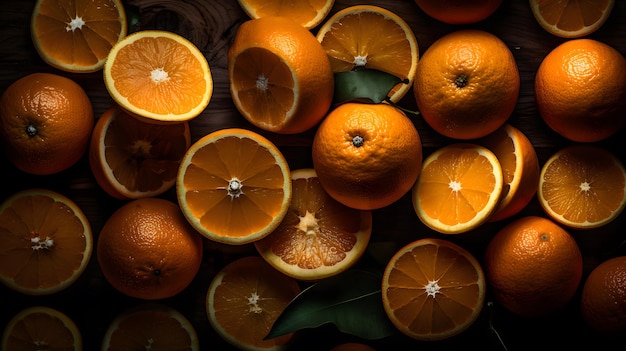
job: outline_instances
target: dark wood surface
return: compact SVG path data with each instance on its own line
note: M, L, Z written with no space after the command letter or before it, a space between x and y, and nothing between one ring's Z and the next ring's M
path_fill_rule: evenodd
M238 27L247 17L235 0L124 0L129 15L136 10L140 20L132 25L134 29L165 29L184 35L197 45L209 61L215 85L212 100L205 111L191 122L192 142L214 130L229 127L244 127L260 132L278 145L292 168L311 167L310 148L315 129L296 135L277 135L259 130L249 124L234 108L228 88L226 51ZM332 12L357 3L371 3L394 11L406 20L415 31L421 54L437 39L448 32L464 28L484 29L502 38L515 56L521 76L521 90L517 106L509 121L527 135L535 147L542 165L553 152L570 143L548 129L536 112L533 90L534 75L544 55L565 40L548 34L535 21L526 0L506 1L492 17L480 23L466 26L445 25L428 17L411 0L369 1L337 0ZM437 342L416 342L403 337L368 342L378 349L408 349L444 350L470 346L477 349L503 350L488 325L492 321L509 350L546 349L548 345L567 347L596 346L604 340L590 332L580 317L577 294L565 310L544 318L524 319L511 315L496 305L493 309L485 308L479 320L466 332L448 340ZM98 266L94 251L90 264L78 281L66 290L50 296L24 296L0 285L0 329L18 311L31 305L44 305L56 308L67 314L78 324L84 339L85 350L97 350L108 325L119 312L142 301L122 296L106 282ZM30 40L29 23L34 0L2 0L0 15L0 92L18 78L32 72L52 72L70 77L82 85L90 97L97 117L113 104L104 87L102 73L74 74L58 71L45 64L37 55ZM72 199L83 209L91 223L95 239L108 216L124 202L112 199L99 189L91 174L85 157L68 171L49 176L32 176L16 170L5 158L1 157L2 182L0 200L24 188L41 187L59 191ZM469 249L480 259L487 242L500 228L513 219L488 224L474 231L454 236L444 236L427 229L416 217L408 195L393 204L374 212L373 241L393 241L400 245L422 237L439 237L454 241ZM193 322L199 336L202 349L225 350L230 347L212 331L207 319L204 302L208 285L214 273L226 262L239 256L254 253L252 246L226 247L207 242L202 267L193 283L179 295L161 302L177 309ZM613 256L626 254L623 246L625 214L603 228L587 231L570 231L580 245L585 261L585 276L600 262ZM609 19L602 28L589 37L605 42L626 55L626 2L618 0ZM293 350L324 350L338 343L356 339L338 332L331 324L302 333ZM423 142L424 154L454 141L441 136L429 128L421 118L412 116ZM625 135L624 130L608 140L598 143L610 149L624 162L623 139ZM534 198L520 215L544 215ZM398 103L403 107L416 110L414 95L410 92ZM174 193L170 191L162 196L174 200ZM494 301L488 292L487 301Z

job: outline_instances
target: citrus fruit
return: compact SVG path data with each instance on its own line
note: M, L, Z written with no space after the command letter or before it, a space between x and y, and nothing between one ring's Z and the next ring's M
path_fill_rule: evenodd
M195 142L187 151L181 163L177 177L176 189L179 204L185 216L195 229L209 239L226 244L247 244L265 237L277 227L285 216L289 206L292 192L289 165L278 148L266 138L250 130L234 128L228 128L212 132Z
M284 134L291 134L303 132L318 124L328 111L332 102L334 87L334 77L326 53L311 32L290 18L271 16L245 21L238 29L233 42L228 52L228 72L232 99L238 111L251 123L255 126L268 131Z
M318 280L339 274L351 267L362 257L368 245L372 228L372 216L371 211L353 209L338 202L328 195L319 182L315 169L296 169L291 173L292 195L289 210L279 226L266 237L253 243L257 250L274 268L287 275L300 280L309 281Z
M32 73L17 80L10 84L0 98L0 138L5 156L19 169L30 174L45 175L61 172L74 165L85 154L94 123L94 116L91 101L81 86L71 79L51 73Z
M289 334L269 339L264 339L283 310L301 290L296 280L281 273L276 270L260 256L244 256L228 263L213 278L208 289L206 301L206 308L210 324L213 328L223 339L242 350L266 350L277 351L286 349L294 334Z
M492 15L500 6L503 0L449 0L445 1L435 0L415 0L415 2L421 10L431 17L442 22L455 25L476 23L485 19Z
M111 49L103 69L105 86L114 101L127 111L150 122L159 123L180 122L192 119L202 113L209 103L213 92L213 81L208 63L203 53L191 42L179 34L161 30L142 30L128 35L116 43Z
M126 203L117 209L106 221L99 234L96 253L101 270L105 278L115 289L128 296L147 300L162 299L174 296L184 290L194 279L200 267L203 252L202 238L188 223L176 203L160 198L140 198Z
M577 229L588 229L601 227L617 218L623 210L626 203L626 171L620 160L608 150L598 145L588 144L575 144L563 148L556 152L546 161L542 167L537 195L542 208L553 220L565 226Z
M582 276L582 256L576 241L567 231L549 219L536 216L523 216L511 222L497 232L487 246L483 263L491 292L502 306L518 316L535 317L545 316L561 309L570 302L577 290Z
M570 0L530 0L530 7L536 20L543 29L554 35L565 38L577 38L591 34L600 28L606 21L612 11L615 1L611 0L588 1Z
M536 194L539 181L540 166L535 149L528 137L518 128L507 123L499 129L478 141L482 145L494 152L502 168L504 185L499 203L494 213L490 216L489 221L497 221L505 219L517 214L527 206Z
M473 255L461 246L447 240L432 238L423 238L408 244L395 253L386 266L382 280L382 300L385 311L393 324L403 333L417 340L442 340L463 332L475 322L481 312L485 297L486 283L482 268Z
M353 5L338 11L325 21L319 29L316 36L329 58L333 72L344 72L366 68L386 72L404 81L391 89L388 96L392 102L397 102L406 95L412 85L419 57L419 46L414 33L409 25L397 14L381 7L372 5Z
M417 130L410 119L400 110L388 104L344 103L332 110L322 122L315 133L312 145L312 160L320 183L329 195L344 205L360 210L372 210L384 207L398 200L410 190L419 174L422 161L422 144Z
M250 0L238 0L239 4L249 17L253 19L269 16L276 16L289 17L307 29L312 29L322 22L331 10L334 4L334 0L300 0L278 1Z
M479 138L495 131L505 123L515 108L520 90L520 78L516 62L513 55L506 44L495 35L482 30L470 29L463 29L446 34L435 41L424 53L417 68L413 87L418 109L425 122L437 132L447 137L464 140Z
M623 117L622 112L626 106L626 60L618 50L602 42L591 39L572 39L564 42L549 52L542 61L536 73L534 90L538 112L548 126L563 137L576 142L597 142L612 136L624 126L626 121Z
M25 308L12 317L5 327L2 336L2 342L0 349L7 351L30 350L54 350L83 351L82 337L81 333L77 326L72 319L62 312L56 309L44 306L37 305Z
M351 342L347 343L339 344L331 348L330 351L376 351L375 349L365 344L354 342Z
M83 212L74 201L59 193L45 189L34 188L19 191L4 200L0 206L0 281L9 287L19 292L30 295L47 295L66 289L80 277L89 262L93 249L91 225Z
M157 303L141 304L123 311L114 318L107 328L102 341L102 351L125 350L180 350L199 351L200 347L197 333L190 321L180 312L169 306Z
M113 45L126 36L127 30L126 15L122 2L118 0L97 0L88 2L64 0L37 0L33 9L30 26L31 37L37 52L46 63L58 69L69 72L93 72L101 69Z
M143 120L135 118L118 107L114 106L105 111L98 120L92 134L89 150L90 167L94 176L100 187L113 197L120 199L132 199L157 196L162 194L174 186L179 165L186 151L190 147L191 139L189 126L187 121L176 123L162 124L148 123Z
M593 269L585 281L583 286L581 298L581 309L582 315L586 323L594 330L602 334L623 334L626 330L626 256L619 256L605 260Z
M412 193L412 200L415 211L419 219L430 228L444 234L456 234L466 232L474 229L486 222L497 209L504 184L502 168L495 154L484 146L467 143L452 143L436 150L425 159L420 175L414 185Z

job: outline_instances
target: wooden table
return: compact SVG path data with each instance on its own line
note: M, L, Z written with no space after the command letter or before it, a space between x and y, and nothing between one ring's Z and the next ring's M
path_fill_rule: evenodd
M234 108L228 88L226 51L240 23L248 19L235 0L126 0L128 13L135 11L140 15L134 29L166 29L186 36L205 53L212 71L215 86L212 99L207 109L190 123L193 141L212 131L227 127L245 127L261 133L277 144L293 169L312 166L310 148L314 130L295 135L277 135L259 130L248 123ZM517 106L509 122L524 131L535 147L542 165L554 151L570 143L547 128L537 113L533 91L534 75L542 59L552 49L565 40L548 34L535 22L526 0L506 1L492 17L478 24L466 26L447 25L428 18L411 0L367 1L391 10L403 17L415 31L421 54L437 39L446 33L463 28L476 28L488 31L503 39L515 56L521 76L521 90ZM371 341L371 345L380 349L455 349L467 345L480 349L502 350L489 328L490 319L510 350L531 348L543 349L541 340L547 340L564 347L597 345L599 341L585 326L578 310L578 293L567 309L552 316L531 320L518 318L496 306L493 310L485 308L479 320L465 333L446 341L423 343L402 339ZM107 284L98 266L94 251L90 264L78 281L66 290L50 296L24 296L0 285L0 329L18 311L31 305L44 305L56 308L70 316L79 326L83 335L85 350L98 350L107 326L120 311L141 302L122 295ZM0 92L18 78L32 72L51 72L68 76L82 85L90 97L97 117L113 104L104 87L101 72L86 74L72 74L58 71L45 64L36 53L30 40L29 23L34 0L3 0L0 15ZM50 176L34 176L20 173L3 156L0 161L4 184L0 189L0 200L19 190L37 186L61 192L77 202L90 220L95 239L109 215L123 203L108 196L99 189L90 172L86 157L66 171ZM396 203L374 212L373 241L394 241L401 244L423 237L442 237L463 245L480 258L487 242L499 229L511 220L488 224L475 231L455 236L443 236L426 228L414 214L409 196L405 196ZM204 303L207 289L212 276L224 263L242 255L255 253L250 246L224 248L207 242L201 270L189 288L178 295L162 302L177 309L192 321L199 335L202 349L227 350L229 346L217 336L208 323ZM570 231L579 242L585 261L585 275L602 260L612 256L626 254L624 228L626 218L625 214L602 229L586 231ZM626 2L617 0L611 16L602 28L590 36L612 46L626 55ZM351 336L337 332L331 324L304 332L293 350L324 350L339 342L355 340ZM454 141L441 136L428 127L420 117L412 116L423 142L424 154ZM623 140L626 135L624 131L600 144L613 151L624 162ZM544 215L535 198L520 215ZM398 103L404 107L417 110L413 95L411 91ZM337 0L332 11L363 2L352 0ZM168 192L162 196L174 200L174 192ZM486 301L494 301L489 293Z

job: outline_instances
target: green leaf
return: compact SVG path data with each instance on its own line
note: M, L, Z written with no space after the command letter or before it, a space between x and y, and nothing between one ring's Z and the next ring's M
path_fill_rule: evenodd
M334 78L335 80L334 103L338 104L350 101L356 101L370 103L380 103L388 99L388 95L392 88L398 84L403 82L403 80L391 74L377 70L371 69L360 69L349 71L335 73Z
M342 332L366 339L380 339L394 334L398 331L389 320L382 305L381 288L381 276L376 274L362 270L349 270L336 276L324 279L308 287L292 300L276 321L265 339L269 339L294 332L301 329L318 327L324 324L332 323Z

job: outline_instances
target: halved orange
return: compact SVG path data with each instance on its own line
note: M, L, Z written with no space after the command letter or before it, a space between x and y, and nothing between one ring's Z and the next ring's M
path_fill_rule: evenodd
M12 318L5 327L2 336L2 341L0 349L8 351L33 350L50 350L83 351L82 336L79 329L73 320L64 313L56 309L40 305L36 305L23 309L14 316Z
M466 232L476 228L488 220L497 208L504 184L502 168L495 154L484 146L468 143L453 143L440 148L428 156L424 161L421 173L413 188L412 199L415 211L422 222L432 229L445 234L456 234Z
M32 13L30 26L31 36L35 48L43 60L50 65L61 70L71 72L93 72L101 69L112 47L127 34L127 23L125 11L121 0L103 0L83 1L61 0L37 0Z
M72 285L81 275L89 262L93 249L92 229L88 220L76 203L64 195L45 189L26 189L13 194L0 205L0 281L9 287L19 292L30 295L46 295L58 292Z
M457 244L443 239L427 238L409 243L398 251L390 260L385 269L382 281L382 300L385 311L392 322L401 332L417 340L441 340L458 334L464 331L474 323L480 314L484 303L486 287L485 277L481 266L472 253Z
M193 43L182 36L172 32L160 30L142 30L129 35L116 43L111 50L104 66L104 80L106 88L113 100L126 110L139 117L145 118L149 121L162 123L187 121L197 116L208 106L213 90L213 82L211 72L205 56Z
M609 223L619 216L626 205L626 171L620 160L610 151L597 145L589 144L574 144L559 150L550 157L542 167L537 195L541 206L546 213L557 222L568 227L578 229L590 229L600 227Z
M266 237L253 243L263 258L278 270L287 275L300 280L313 281L336 275L352 267L363 255L368 245L372 228L372 216L371 211L353 209L342 204L335 200L322 188L314 169L305 168L292 171L291 175L292 187L292 197L289 209L281 224Z
M393 88L388 95L391 101L397 102L408 92L412 85L419 57L419 49L417 40L413 31L406 21L395 13L381 7L370 5L354 5L338 11L322 24L317 34L317 38L324 48L330 60L333 72L342 72L365 68L373 69L391 74L404 81Z
M530 0L530 5L533 15L542 28L554 35L565 38L576 38L585 36L594 32L604 24L612 11L615 0L600 0L592 1L570 0Z
M331 10L334 4L334 0L284 0L278 1L256 0L238 0L239 4L246 13L253 19L268 16L279 16L288 17L308 29L312 29L322 22Z
M281 152L271 141L261 135L249 130L236 128L227 128L212 132L195 142L187 151L181 163L177 177L176 187L179 204L185 216L195 229L209 239L226 244L245 244L264 238L277 227L285 216L289 207L292 191L289 166Z
M187 121L179 123L163 124L148 123L132 116L119 107L115 106L105 111L98 120L92 133L89 151L89 157L90 167L94 176L100 187L113 197L120 199L133 199L157 196L162 194L174 186L179 165L191 142L190 129Z

